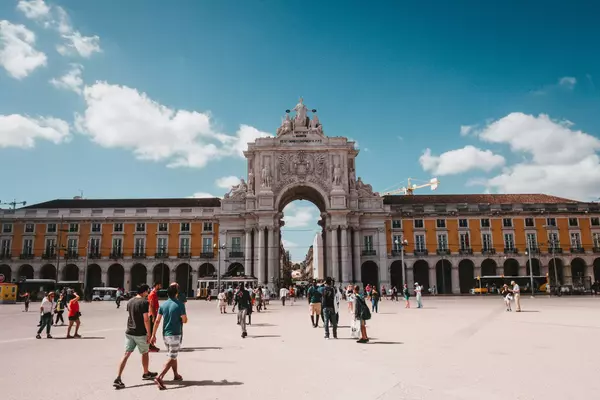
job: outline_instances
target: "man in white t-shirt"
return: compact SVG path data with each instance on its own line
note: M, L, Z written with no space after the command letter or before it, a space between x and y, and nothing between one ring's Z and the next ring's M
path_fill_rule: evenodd
M414 289L416 297L417 304L417 308L423 308L422 303L422 287L418 282L416 283L415 284L415 289Z
M515 302L516 310L516 312L521 312L520 297L520 288L518 284L514 281L511 282L512 288L512 290L509 290L513 293Z
M284 287L283 286L280 290L280 298L283 306L285 306L285 302L287 297L289 293L288 289Z

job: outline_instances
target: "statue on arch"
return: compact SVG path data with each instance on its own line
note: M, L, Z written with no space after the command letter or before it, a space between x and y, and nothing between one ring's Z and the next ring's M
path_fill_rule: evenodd
M239 184L232 187L230 191L225 196L225 198L245 198L248 187L246 183L242 177Z
M316 113L314 115L313 113L313 118L310 122L310 130L317 133L321 135L323 135L322 126Z
M298 104L297 104L293 110L296 111L296 115L295 119L294 124L297 127L306 127L307 111L308 111L307 107L303 104L303 98L301 97Z
M289 114L286 113L286 114L282 122L282 124L277 130L277 137L281 136L285 134L293 131L293 128L291 118L290 120Z
M262 187L266 188L270 188L271 186L271 177L270 166L268 162L266 162L261 171Z
M349 175L349 183L350 189L355 189L356 187L356 177L354 169L351 169Z
M334 185L337 186L341 186L342 184L342 170L339 164L336 164L334 168L333 176L334 178Z
M253 194L254 192L254 175L252 171L250 171L248 177L248 193Z

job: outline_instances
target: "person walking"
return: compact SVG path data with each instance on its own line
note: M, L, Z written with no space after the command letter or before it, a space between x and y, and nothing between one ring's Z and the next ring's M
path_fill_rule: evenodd
M380 300L380 295L376 288L377 287L373 287L371 293L372 312L378 313L378 304Z
M143 284L138 287L136 296L127 302L126 308L128 313L127 326L125 333L125 353L119 364L117 377L112 384L117 389L121 389L125 387L121 377L129 358L137 346L137 348L141 355L143 372L142 380L150 380L156 378L157 373L149 371L149 344L151 340L151 336L149 316L149 304L147 299L150 289L148 285Z
M520 295L520 288L518 284L514 281L511 281L512 289L509 291L513 294L515 302L516 310L514 311L518 312L521 312Z
M423 308L422 303L422 287L417 281L415 284L415 290L414 288L417 304L417 308Z
M58 325L59 320L61 321L61 325L64 325L64 320L63 315L66 305L66 301L62 293L59 297L58 301L56 303L55 309L56 319L54 325Z
M324 287L322 289L322 313L324 316L324 328L325 334L324 339L330 339L329 323L331 322L333 329L333 338L337 340L337 330L338 322L337 324L336 303L336 290L332 286L332 280L330 277L326 278Z
M163 339L167 352L168 361L166 362L162 371L154 380L160 390L166 390L163 380L168 371L172 369L174 376L173 381L182 381L183 377L179 374L177 357L182 344L182 326L188 322L185 305L178 300L179 285L176 283L171 283L167 290L168 299L159 308L150 343L155 343L157 332L160 326L160 322L163 321L163 330L162 328Z
M157 319L158 312L159 308L159 302L158 293L161 288L161 283L156 282L153 287L153 289L148 296L149 308L149 313L151 329L152 330ZM154 343L150 343L149 350L151 352L159 352L160 350ZM208 294L210 297L210 288Z
M291 287L290 285L288 294L289 296L290 302L292 306L296 303L295 302L296 291L292 285Z
M410 308L410 302L409 297L410 299L410 293L407 284L404 284L403 291L403 295L405 302L405 308Z
M285 304L289 291L286 287L282 287L279 294L282 304L282 306L285 306Z
M393 301L395 300L398 301L398 290L396 286L392 286L394 287L391 290L391 295L390 300Z
M81 338L78 332L80 325L80 316L81 316L79 304L80 297L75 291L73 294L74 297L69 301L68 311L68 315L69 323L67 331L67 339L74 338ZM71 329L75 323L75 332L73 336L70 335Z
M24 298L24 308L23 312L28 312L30 301L30 293L26 291L24 294L20 295L21 298Z
M312 286L308 291L308 296L307 294L309 305L309 310L313 327L318 329L318 324L321 313L321 301L322 297L321 293L318 287L315 279Z
M226 311L227 301L226 297L226 293L222 290L218 295L218 304L220 311L221 315L222 314L228 313Z
M53 302L55 294L54 292L48 292L42 301L40 307L41 319L41 323L37 332L36 339L41 339L41 332L46 328L46 337L49 339L53 339L50 333L52 325L52 320Z
M508 311L508 312L512 311L511 306L511 304L512 296L507 284L504 284L502 288L501 289L501 294L506 307L506 311Z
M116 292L116 298L115 302L117 307L116 307L117 309L120 308L121 300L122 302L123 293L124 293L122 289L120 288L118 288Z
M241 283L235 297L234 310L237 305L238 311L238 323L241 327L241 337L243 338L247 337L246 319L246 315L250 315L247 313L251 312L252 307L251 302L251 298L249 293L244 287Z
M364 298L360 293L360 286L356 285L354 288L354 318L356 322L360 329L360 337L357 341L357 343L366 343L370 341L367 335L366 325L366 321L370 319L371 315L368 307Z

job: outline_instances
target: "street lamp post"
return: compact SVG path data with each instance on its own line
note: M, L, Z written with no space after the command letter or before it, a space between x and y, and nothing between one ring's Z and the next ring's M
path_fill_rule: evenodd
M217 275L217 279L218 291L220 291L221 287L221 275L220 262L220 258L221 250L225 250L226 248L225 244L220 245L214 244L213 247L217 249L218 249L218 256Z
M533 267L531 255L531 242L528 237L527 240L527 253L529 261L530 275L531 299L532 298L534 298L534 288L533 271Z
M87 282L88 270L89 261L90 247L91 239L88 239L87 243L86 254L86 263L84 273L84 300L87 300L89 291L88 288L88 280Z
M401 255L401 259L403 278L403 284L404 284L408 285L407 272L407 271L404 259L404 248L408 245L408 241L404 239L401 240L401 241L395 240L396 247L400 249Z
M549 242L551 246L552 262L554 268L555 282L555 286L559 287L558 286L558 274L556 265L555 254L555 240L553 239L549 241Z

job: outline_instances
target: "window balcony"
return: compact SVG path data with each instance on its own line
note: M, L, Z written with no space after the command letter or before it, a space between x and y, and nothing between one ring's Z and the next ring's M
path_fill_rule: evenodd
M34 258L34 255L30 253L21 253L19 258L23 260L29 260Z
M363 250L362 251L362 255L365 256L376 256L376 250L372 249L365 249Z
M50 251L46 250L42 255L42 259L48 260L57 258L56 257L56 255L55 251Z
M244 252L240 251L233 251L229 252L229 257L232 258L243 258L244 256Z
M460 255L471 255L473 254L473 250L470 248L462 248L464 249L460 249L459 252Z
M123 255L121 250L117 250L113 249L113 250L110 254L110 258L113 259L120 259L124 256Z
M592 249L594 253L600 253L600 247L593 247L593 249Z
M7 252L3 253L0 253L0 260L9 259L11 259L11 253Z
M406 254L407 253L403 250L397 249L393 249L391 253L393 257L394 256L402 256L402 253Z
M182 259L183 258L190 258L191 256L190 252L188 251L181 251L177 253L177 257Z
M71 250L72 251L67 251L65 254L65 259L75 259L79 258L79 255L77 251Z
M165 251L158 251L160 252L156 252L154 256L157 259L164 259L169 258L169 253Z
M436 251L436 254L439 255L450 255L451 253L449 249L438 248Z
M525 251L531 251L529 252L533 255L539 255L541 253L540 249L536 247L537 248L532 248L528 250Z
M88 257L90 259L100 259L101 257L101 255L99 251L93 250L89 252Z
M142 259L146 258L146 254L145 251L138 250L140 251L134 251L132 258L137 259Z
M491 248L483 248L481 253L484 255L492 255L496 254L496 252L495 248L489 247Z
M517 255L518 253L518 249L514 247L506 248L505 246L504 250L504 254L512 254Z
M428 254L428 250L426 249L415 249L414 251L414 255L417 256L427 256Z
M553 254L561 254L563 253L563 249L560 247L556 247L557 246L553 247L549 247L548 249L548 253Z
M579 246L577 247L571 247L570 250L571 253L585 253L585 249L583 247Z
M210 250L206 249L201 252L200 257L204 259L212 259L215 257L214 254L214 252L211 248Z

